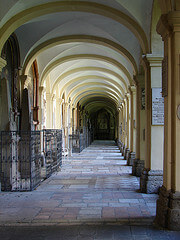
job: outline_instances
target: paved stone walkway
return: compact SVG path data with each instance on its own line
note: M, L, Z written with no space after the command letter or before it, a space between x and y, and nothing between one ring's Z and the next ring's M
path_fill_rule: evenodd
M139 186L139 179L131 175L131 167L126 165L126 160L124 160L118 148L114 142L106 141L96 141L89 147L79 154L75 154L71 157L64 159L61 171L55 174L45 181L33 192L0 193L0 224L15 224L19 223L30 224L40 223L44 224L49 223L57 224L64 223L102 222L100 223L109 222L135 224L140 224L142 223L151 224L154 218L156 209L156 200L158 196L155 194L143 194L138 192Z
M131 175L131 166L126 166L126 162L114 142L106 141L96 141L89 147L79 154L75 154L71 157L63 159L63 165L61 171L53 175L45 181L33 192L0 192L0 239L10 240L21 239L74 239L94 240L97 239L110 239L114 240L119 239L147 239L180 239L178 233L154 229L152 225L156 209L156 200L158 196L155 194L143 194L139 192L139 179Z
M157 229L151 226L133 226L111 225L78 225L74 226L68 225L70 226L35 226L27 227L23 226L19 227L0 227L0 239L3 240L180 240L180 232L167 231Z

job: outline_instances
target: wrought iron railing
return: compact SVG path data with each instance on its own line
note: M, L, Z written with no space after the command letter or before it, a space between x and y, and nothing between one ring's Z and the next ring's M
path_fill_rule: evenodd
M46 178L56 171L58 171L59 168L62 164L62 130L51 129L47 129L42 131L43 133L43 150L45 158L45 176Z
M2 131L0 134L0 171L1 185L1 189L5 191L30 191L37 187L41 181L40 174L41 151L40 144L40 131L27 131L29 132L23 131L19 132L15 131Z
M36 131L0 131L0 173L1 191L31 191L37 187L43 179L47 178L54 172L58 170L62 163L62 131L60 130L48 129L50 130Z

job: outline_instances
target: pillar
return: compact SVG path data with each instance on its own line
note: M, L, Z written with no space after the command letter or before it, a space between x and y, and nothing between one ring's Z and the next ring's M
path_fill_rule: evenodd
M136 130L135 126L136 118L136 88L135 86L131 86L130 89L130 96L131 94L130 101L130 151L128 161L128 165L132 165L131 166L134 164L135 156L136 139Z
M0 56L0 130L7 130L7 125L9 121L9 110L10 99L8 97L8 93L9 89L7 89L8 87L7 81L4 77L2 80L1 75L3 69L6 65L6 61L2 58ZM9 101L9 104L6 103L8 103Z
M46 118L46 128L48 129L52 129L52 125L53 125L52 119L53 105L52 96L51 94L46 92L46 109L47 113Z
M127 93L126 96L126 139L127 137L126 143L126 147L125 158L128 162L130 150L130 127L131 115L130 117L131 108L130 104L131 98L129 93Z
M162 86L163 84L164 108L164 158L163 181L163 185L160 190L160 194L157 203L156 222L162 226L167 227L172 230L180 230L180 160L180 11L174 11L161 16L157 26L157 32L161 35L164 42L164 52Z
M147 54L143 59L143 64L145 72L145 111L146 115L145 138L145 168L142 173L141 177L140 186L142 192L151 193L157 193L162 185L163 177L163 141L164 119L164 101L161 94L162 90L162 57L154 54Z
M55 129L56 129L56 94L53 94L52 97L52 128Z
M61 129L62 125L61 127L61 121L62 115L61 111L62 107L62 99L60 97L56 97L56 102L55 117L56 127L57 129Z
M135 126L136 124L136 154L135 159L133 163L132 172L133 175L136 176L140 177L144 168L145 164L145 85L144 76L143 74L141 75L137 75L135 76L136 82L136 121Z
M65 142L65 148L68 148L68 139L69 131L68 127L69 115L68 117L69 113L68 115L69 111L69 104L68 103L64 103L64 127L63 125L64 129L64 136L65 140L64 138Z
M39 108L40 106L39 113L39 122L40 120L39 125L41 131L43 129L44 121L43 119L44 115L44 107L43 100L44 88L45 87L41 86L39 88Z

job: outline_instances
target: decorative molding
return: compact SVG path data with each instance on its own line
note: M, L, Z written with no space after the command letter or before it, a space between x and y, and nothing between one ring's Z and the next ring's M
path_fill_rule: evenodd
M162 67L163 56L161 55L147 54L146 57L149 62L151 68L152 67Z

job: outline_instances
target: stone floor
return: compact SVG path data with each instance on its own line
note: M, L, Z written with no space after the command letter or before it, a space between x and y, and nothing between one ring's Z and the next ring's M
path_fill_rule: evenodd
M0 227L0 239L5 240L180 240L180 233L171 231L160 230L155 228L151 226L131 226L125 225L127 226L119 225L78 225L74 226L68 225L70 226L35 226L27 227L23 226L19 227Z
M33 192L0 192L0 220L1 232L0 239L103 239L156 239L154 233L156 233L158 239L175 239L177 233L160 230L153 230L152 224L155 216L156 208L156 200L159 196L155 194L143 194L139 192L139 178L130 175L132 170L130 166L126 166L126 162L114 142L110 141L95 141L92 145L79 154L73 154L73 156L63 159L62 169L45 181ZM37 231L37 235L32 235Z

